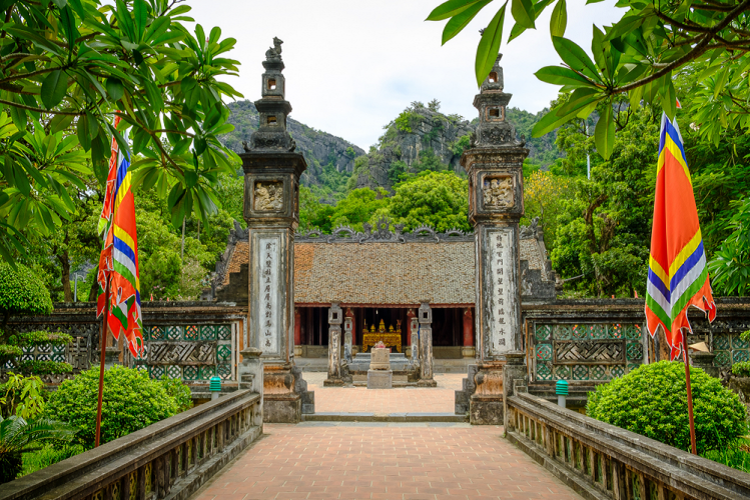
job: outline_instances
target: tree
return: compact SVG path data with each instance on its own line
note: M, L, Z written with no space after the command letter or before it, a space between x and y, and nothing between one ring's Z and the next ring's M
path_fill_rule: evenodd
M672 78L691 65L700 69L694 105L702 135L717 144L725 128L750 128L750 83L745 75L750 59L750 31L746 28L750 17L750 0L679 0L672 2L640 2L625 0L616 5L628 9L620 20L602 31L594 25L591 46L592 60L582 48L564 37L567 21L566 0L553 0L534 3L528 0L511 0L511 13L515 23L509 35L509 42L528 29L535 29L536 19L548 8L552 8L550 28L553 44L564 65L543 67L535 74L541 81L560 86L571 98L552 109L534 128L536 138L576 118L586 118L602 103L604 111L594 133L597 149L603 158L609 158L614 148L615 123L611 105L625 92L633 108L643 103L660 106L671 119L675 115L677 94ZM443 32L443 44L457 35L491 0L448 0L434 9L426 19L433 21L449 19ZM500 48L507 4L506 0L484 30L477 49L475 71L478 85L489 75Z
M332 228L339 226L347 225L358 231L363 231L363 224L371 220L373 216L378 210L387 206L388 202L387 196L388 192L384 189L380 188L376 191L369 188L359 188L351 191L346 197L339 201L330 215L330 219Z
M219 143L217 136L232 130L223 99L241 96L221 78L237 74L237 62L220 56L234 47L235 39L222 39L219 27L206 33L201 25L196 25L194 35L180 22L193 20L185 15L191 8L171 0L116 0L112 6L97 0L7 1L1 3L6 19L0 31L0 102L10 114L0 114L0 201L0 257L12 262L14 250L23 254L27 243L21 231L49 233L76 209L67 190L93 171L100 183L106 178L110 141L113 136L122 150L133 155L133 184L155 189L167 199L173 223L178 224L194 210L203 217L216 209L216 197L212 187L221 171L230 172L236 155ZM60 159L36 164L25 151L35 141L54 145L53 152L79 145L92 162L85 166L61 163ZM119 127L114 127L114 116L122 118ZM123 135L130 128L129 141Z
M524 202L525 214L522 223L526 223L535 217L539 217L541 226L544 231L546 247L549 252L553 250L558 227L558 216L562 213L565 203L573 193L573 189L575 184L572 178L565 176L559 176L547 171L535 170L524 183Z
M734 230L731 234L721 245L715 255L715 259L709 263L709 271L712 277L712 285L719 294L745 296L750 292L750 198L741 202L737 202L732 205L737 211L730 221L730 227Z
M450 229L471 230L467 217L468 213L468 180L461 178L453 172L437 172L425 171L417 176L395 186L393 195L390 200L387 212L394 224L404 224L407 231L412 230L422 225L429 225L439 232L444 232Z
M66 345L72 342L72 336L61 333L50 333L42 331L24 332L15 332L7 327L11 315L49 315L53 308L49 292L37 275L24 265L18 264L14 270L9 263L0 263L0 313L2 317L2 323L0 327L0 366L10 362L16 371L26 374L31 373L36 374L65 373L73 370L69 363L49 360L44 361L19 359L23 354L23 348L45 345Z

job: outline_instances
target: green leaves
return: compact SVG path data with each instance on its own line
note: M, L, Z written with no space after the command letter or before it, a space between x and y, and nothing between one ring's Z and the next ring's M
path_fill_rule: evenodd
M604 110L596 125L594 135L597 151L606 160L611 156L614 146L615 129L612 106L610 104L605 106Z
M442 39L442 44L444 44L459 33L476 15L482 8L493 0L481 0L470 5L465 9L452 17L445 26Z
M475 70L478 86L480 86L491 70L499 53L499 48L501 43L504 20L507 1L497 13L482 34L480 42L477 49L475 64Z
M428 21L437 21L447 19L460 14L473 5L480 2L482 0L448 0L433 10L427 18Z
M66 94L68 85L67 78L64 71L58 69L49 73L42 83L41 92L41 98L44 105L47 109L51 109L58 105L62 101Z
M552 37L563 37L567 26L567 19L566 0L558 0L552 13L550 21L550 32Z
M534 29L535 25L534 21L535 17L534 7L531 0L512 0L511 9L512 14L518 25L519 25L525 29Z

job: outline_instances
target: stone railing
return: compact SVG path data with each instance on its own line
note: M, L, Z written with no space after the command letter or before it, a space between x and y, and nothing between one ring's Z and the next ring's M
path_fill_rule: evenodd
M628 431L560 407L527 393L519 392L507 398L506 431L508 438L538 462L587 499L644 500L732 499L736 500L750 498L750 475Z
M240 389L208 403L203 404L123 437L3 485L0 489L0 500L54 499L127 500L186 499L230 461L261 435L263 430L262 390L263 386L263 365L260 359L261 350L247 349L242 352L244 359L240 367Z

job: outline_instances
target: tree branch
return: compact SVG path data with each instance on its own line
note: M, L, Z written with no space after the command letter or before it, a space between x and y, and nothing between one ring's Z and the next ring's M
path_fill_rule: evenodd
M0 104L3 104L18 108L36 112L58 115L73 116L82 116L86 113L82 112L74 112L64 111L50 110L34 107L16 103L2 99L0 99Z
M682 57L674 61L655 73L645 78L624 86L615 88L610 91L608 95L613 95L631 90L647 84L658 79L686 63L698 57L711 48L718 48L718 46L710 46L708 45L714 35L725 28L739 15L750 7L750 0L744 0L718 24L712 28L709 33L706 33L693 49Z

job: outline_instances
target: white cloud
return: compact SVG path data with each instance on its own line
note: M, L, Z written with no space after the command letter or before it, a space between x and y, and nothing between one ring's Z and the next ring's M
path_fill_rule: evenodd
M472 118L476 112L471 103L477 91L474 75L474 56L479 37L478 30L487 24L501 4L493 1L462 33L441 48L440 43L444 22L423 22L440 0L383 0L366 2L361 0L275 0L271 1L189 0L195 20L207 29L220 25L224 37L237 38L236 48L227 56L241 61L240 77L227 80L249 100L260 98L261 61L274 36L282 38L288 99L293 105L293 118L313 127L342 137L366 149L382 134L382 127L413 101L427 102L436 97L442 104L442 111ZM533 112L543 109L557 94L557 88L537 80L533 73L543 66L559 64L559 59L549 39L549 11L537 22L538 30L528 32L502 48L506 91L514 94L511 105ZM618 20L623 11L614 7L614 0L585 6L583 0L568 1L568 27L565 35L588 50L593 22L600 26ZM505 41L512 24L512 18L508 9Z

